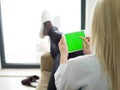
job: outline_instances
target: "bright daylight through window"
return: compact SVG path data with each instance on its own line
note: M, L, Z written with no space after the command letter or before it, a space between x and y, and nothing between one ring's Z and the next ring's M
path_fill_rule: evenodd
M60 16L61 20L61 25L59 29L59 30L64 33L75 31L79 31L81 28L81 0L1 0L1 4L2 22L3 40L4 41L5 57L6 63L28 63L26 64L33 63L39 63L40 55L44 52L49 51L49 39L47 38L43 39L43 40L39 38L39 32L41 24L41 14L44 9L47 9L50 13L52 18L55 16Z

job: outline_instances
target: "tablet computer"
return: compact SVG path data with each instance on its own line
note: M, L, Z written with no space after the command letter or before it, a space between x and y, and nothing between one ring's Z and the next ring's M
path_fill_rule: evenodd
M79 31L70 33L68 33L64 35L65 39L68 49L68 53L69 53L81 50L83 49L82 42L83 44L83 39L80 38L80 36L85 37L85 35L84 30Z

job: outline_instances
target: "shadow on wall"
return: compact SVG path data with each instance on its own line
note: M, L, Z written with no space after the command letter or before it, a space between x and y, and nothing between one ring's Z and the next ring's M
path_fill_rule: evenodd
M0 56L0 70L1 68L1 54Z

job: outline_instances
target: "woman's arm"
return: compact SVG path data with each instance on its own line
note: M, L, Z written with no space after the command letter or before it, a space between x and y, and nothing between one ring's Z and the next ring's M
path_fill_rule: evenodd
M60 57L60 64L55 74L55 83L58 90L59 90L60 85L61 87L61 82L63 75L64 72L67 66L68 59L67 61L68 55L68 51L65 41L63 36L59 42L59 44L58 44L61 56Z
M64 38L63 36L59 42L59 47L61 56L60 59L60 64L67 63L68 59L67 61L68 55L68 49L64 39Z

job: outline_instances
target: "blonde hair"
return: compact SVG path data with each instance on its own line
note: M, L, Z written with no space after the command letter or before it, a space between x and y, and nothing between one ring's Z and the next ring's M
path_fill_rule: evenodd
M102 66L106 76L108 76L109 80L110 90L119 90L120 88L120 0L99 0L96 5L94 14L93 18L92 27L92 31L91 36L92 34L92 44L95 48L96 55L98 56L100 63Z

